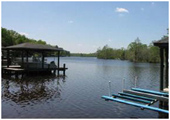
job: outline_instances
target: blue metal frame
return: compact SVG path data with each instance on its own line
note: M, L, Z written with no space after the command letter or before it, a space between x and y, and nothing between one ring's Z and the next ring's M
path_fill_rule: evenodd
M146 105L141 104L132 102L119 99L107 96L102 96L103 99L108 100L114 101L127 104L130 105L136 106L137 107L141 107L142 108L151 110L164 113L169 114L169 111L167 110L162 109L154 107L153 107Z
M142 92L149 93L157 95L165 96L169 96L169 94L164 92L160 92L156 91L143 89L137 88L132 88L132 90Z
M113 94L111 95L115 97L116 97L130 100L140 102L147 104L152 104L154 102L152 101L151 101L139 99L132 97L124 96Z
M124 96L128 96L132 97L146 100L151 101L158 101L155 99L146 97L132 94L120 92L119 94Z

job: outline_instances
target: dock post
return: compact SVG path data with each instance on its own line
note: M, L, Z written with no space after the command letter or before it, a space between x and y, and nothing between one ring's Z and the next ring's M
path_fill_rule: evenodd
M22 59L21 57L22 62L21 60L22 64L21 62L21 67L24 67L24 56L23 49L21 55Z
M18 72L16 70L15 74L15 78L18 78Z
M28 49L26 52L26 65L27 75L28 75L29 73L28 66L29 68L28 63Z
M59 76L60 64L60 51L58 51L58 68L57 75Z
M162 48L160 48L160 55L161 59L160 64L160 90L162 91L164 87L164 49Z
M45 57L43 50L42 52L42 69L44 69L44 55Z
M56 70L54 70L53 72L54 76L56 74Z
M135 87L136 89L137 80L137 76L135 76Z
M111 96L111 81L109 81L109 96Z
M167 47L165 50L165 64L166 62L165 67L165 72L166 70L165 75L165 87L168 88L168 86L169 82L168 84L169 78L168 79L169 75L169 73L168 75L169 71L169 67L168 69L169 65L168 66L169 62L168 60L169 56L169 51Z
M7 50L7 68L8 68L10 63L9 50Z
M66 68L65 70L65 64L63 64L63 69L64 67L63 74L65 77L65 72Z
M21 74L21 78L23 78L23 74L24 74L22 70Z
M122 88L122 92L125 88L125 78L123 78L122 85L123 83Z

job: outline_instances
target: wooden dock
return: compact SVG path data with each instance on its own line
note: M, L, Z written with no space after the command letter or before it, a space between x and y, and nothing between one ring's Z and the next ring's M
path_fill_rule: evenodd
M16 78L18 78L18 75L21 74L23 78L23 75L25 71L25 69L19 68L3 68L3 74L1 75L6 74L7 74L11 76L12 72L14 72Z
M21 65L9 65L9 68L21 68ZM2 68L7 68L7 65L3 65L5 66L2 66Z
M30 75L28 74L35 74L33 75L38 74L49 74L53 73L51 74L56 74L56 71L58 71L58 74L57 74L59 77L59 72L61 71L63 72L63 76L65 76L65 72L68 68L67 69L64 65L64 67L56 68L43 68L45 69L38 68L40 69L36 68L37 69L33 68L35 69L28 68L30 69L25 69L18 65L19 66L13 65L12 67L12 65L8 67L4 66L2 68L2 76L5 75L10 75L8 76L15 75L16 78L18 78L18 75L22 75L22 78L24 74Z
M63 75L65 76L65 72L68 68L67 69L64 63L63 67L60 67L60 55L61 51L66 51L62 48L49 46L49 45L36 44L32 43L23 43L21 44L16 45L5 47L4 46L2 53L5 52L7 53L3 55L2 56L2 74L6 73L10 73L12 72L17 75L19 73L24 73L28 74L31 72L34 74L40 73L44 74L45 73L52 73L50 72L56 73L57 70L57 75L59 76L60 71L63 71ZM49 62L51 63L46 63L45 58L46 56L47 58L47 53L52 53L57 55L58 56L54 56L58 58L57 63L56 65L54 61ZM12 56L11 52L15 52L19 53L17 57L21 58L20 59L15 61L15 56ZM37 53L40 57L41 55L41 59L35 57L36 55ZM11 64L18 64L21 66L13 65ZM32 57L30 62L30 60L29 60L30 56Z

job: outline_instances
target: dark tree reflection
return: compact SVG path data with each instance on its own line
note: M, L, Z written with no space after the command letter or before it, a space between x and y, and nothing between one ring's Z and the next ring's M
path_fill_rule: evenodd
M11 79L2 79L2 100L10 100L16 103L16 104L25 105L33 103L33 104L43 102L47 102L45 101L51 100L55 98L61 99L62 85L65 81L65 78L57 78L53 76L43 76L41 77L28 77L21 80Z

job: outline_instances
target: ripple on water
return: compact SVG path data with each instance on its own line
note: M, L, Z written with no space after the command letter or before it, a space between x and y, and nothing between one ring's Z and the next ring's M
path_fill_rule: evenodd
M100 60L92 58L74 58L72 57L68 58L61 58L61 64L66 63L67 67L69 68L66 72L67 78L58 78L54 76L37 76L24 78L21 82L12 78L6 78L2 79L2 118L157 118L159 113L148 110L142 110L139 108L119 103L108 101L101 99L101 95L108 95L108 82L111 81L111 91L116 94L122 90L122 79L125 78L125 86L128 90L135 85L134 80L135 76L139 76L136 85L142 88L148 89L158 90L159 82L159 67L157 64L141 63L132 63L127 61L113 60ZM53 58L48 58L49 61Z

